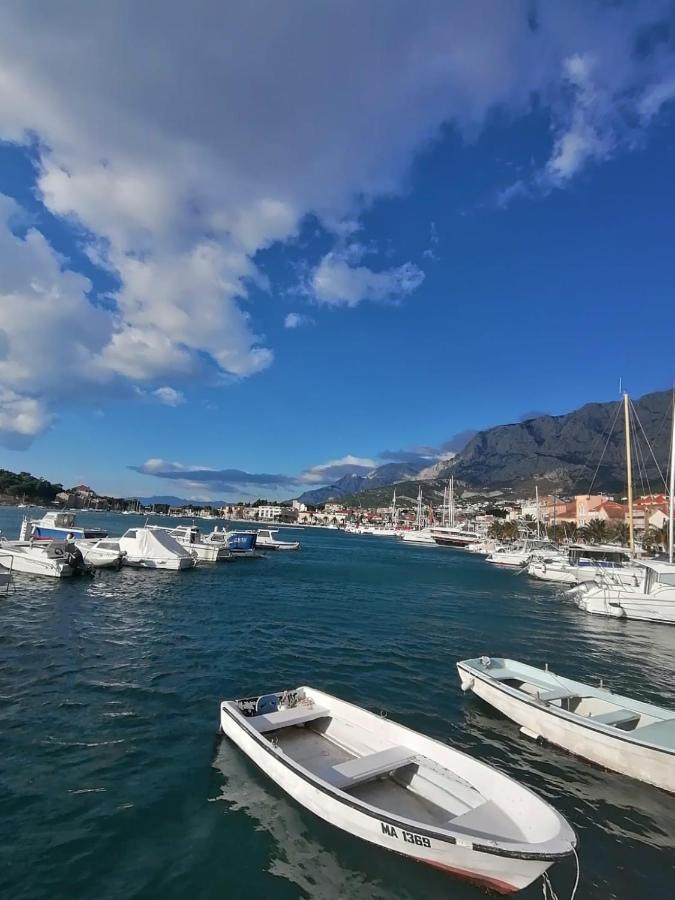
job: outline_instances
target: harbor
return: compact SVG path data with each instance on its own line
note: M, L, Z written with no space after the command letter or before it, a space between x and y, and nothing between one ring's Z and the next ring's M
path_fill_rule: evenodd
M670 794L520 735L518 725L460 689L456 661L496 653L594 685L670 709L675 707L672 673L675 628L589 615L561 596L559 588L485 563L483 557L456 548L415 546L388 536L380 540L330 529L303 530L301 553L269 553L253 565L199 565L181 574L137 569L100 570L94 579L17 578L22 588L1 602L3 759L17 836L3 869L7 892L38 899L46 882L69 884L69 897L136 895L138 859L166 898L210 891L230 896L306 896L318 880L322 896L428 898L481 896L477 888L336 831L283 794L226 739L217 738L217 700L300 683L312 684L482 760L532 789L565 817L578 835L581 878L577 898L657 896L666 893L672 874L675 815ZM94 512L81 514L84 524L118 534L146 520ZM558 897L569 896L575 878L573 861L562 860L549 873ZM24 510L1 509L2 533L17 532ZM221 848L237 845L240 864L234 869ZM520 894L524 897L542 896L535 883Z

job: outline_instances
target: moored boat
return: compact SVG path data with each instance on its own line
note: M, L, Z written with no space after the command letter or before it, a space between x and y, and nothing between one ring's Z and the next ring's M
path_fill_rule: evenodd
M199 527L194 526L181 526L171 529L161 528L165 531L174 539L191 553L198 560L209 562L217 562L229 558L232 554L227 546L206 542L202 536Z
M120 568L123 562L125 552L121 550L117 540L110 538L96 540L76 540L75 544L82 554L86 564L96 568Z
M61 541L49 541L37 544L30 541L14 541L0 540L0 563L16 573L62 578L88 571L88 567L83 563L82 554L71 545L70 547Z
M214 544L221 547L225 546L234 556L242 557L243 556L254 557L260 555L256 553L257 536L257 532L250 530L245 531L229 530L217 527L203 538L204 542L208 544Z
M275 536L279 534L279 529L258 529L256 543L256 547L263 550L286 551L300 550L300 543L297 541L284 541L280 540Z
M76 540L97 540L107 537L107 531L100 528L82 527L77 524L76 517L73 513L61 511L47 511L41 519L31 520L23 518L19 539L23 541L32 539L37 540L64 540L69 538Z
M177 571L191 568L196 565L196 559L183 547L163 530L145 527L131 528L118 540L119 548L125 553L123 564L127 566Z
M293 690L220 703L221 730L290 796L318 816L356 837L505 893L521 890L543 874L555 861L573 852L577 839L565 819L536 794L490 766L443 744L314 688L302 687Z
M457 663L462 689L471 691L521 726L521 733L532 738L542 738L576 755L612 770L675 793L675 711L644 703L543 670L510 659L482 657Z

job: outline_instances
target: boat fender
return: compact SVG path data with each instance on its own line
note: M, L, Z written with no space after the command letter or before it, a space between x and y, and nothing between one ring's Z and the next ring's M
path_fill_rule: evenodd
M469 680L461 684L461 691L466 692L473 689L475 681L474 678L470 678Z

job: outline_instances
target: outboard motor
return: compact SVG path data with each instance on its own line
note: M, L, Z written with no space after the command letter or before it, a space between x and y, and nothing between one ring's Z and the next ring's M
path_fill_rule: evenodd
M86 564L82 553L73 540L68 540L64 546L66 563L72 568L74 575L83 575L85 574L93 576L94 572L93 567Z

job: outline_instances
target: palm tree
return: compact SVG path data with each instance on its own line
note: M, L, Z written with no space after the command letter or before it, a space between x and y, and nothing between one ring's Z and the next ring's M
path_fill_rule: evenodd
M599 544L608 540L609 532L608 526L606 520L596 518L592 518L584 529L587 540L591 543Z
M628 545L629 537L629 530L628 525L624 522L617 522L612 528L611 533L612 539L624 546Z

